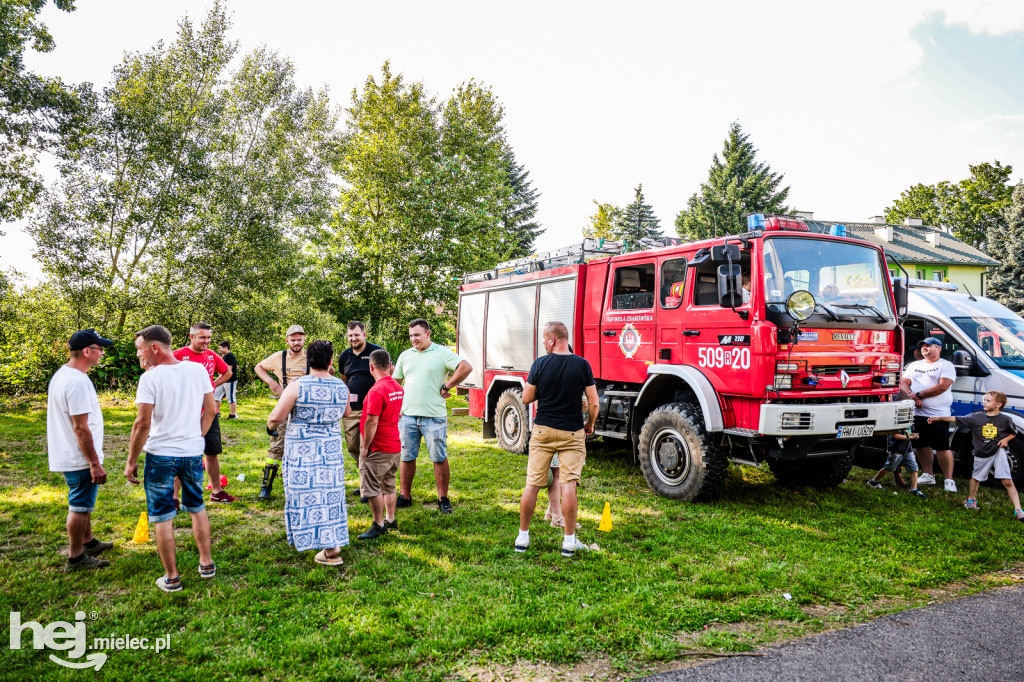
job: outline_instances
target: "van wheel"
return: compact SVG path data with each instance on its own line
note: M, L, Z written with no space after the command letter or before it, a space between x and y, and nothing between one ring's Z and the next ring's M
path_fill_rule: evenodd
M527 407L523 402L521 389L509 388L500 394L496 406L494 418L496 437L500 446L509 453L520 454L527 452L530 435Z
M658 408L649 415L640 431L639 458L644 477L656 494L673 499L689 501L712 501L720 495L728 463L725 453L713 443L705 427L699 408L686 403L672 403Z
M1018 490L1024 485L1024 443L1014 443L1019 438L1015 438L1009 442L1007 452L1010 468L1011 477Z
M857 449L855 445L848 453L838 456L806 459L794 461L790 461L773 458L768 459L769 468L779 482L788 487L797 487L806 486L820 488L834 487L844 482L852 468Z

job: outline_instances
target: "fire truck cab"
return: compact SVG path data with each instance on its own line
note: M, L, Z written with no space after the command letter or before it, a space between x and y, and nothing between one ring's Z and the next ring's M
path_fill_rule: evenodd
M751 215L746 233L697 242L668 241L625 254L622 244L590 240L556 252L501 264L495 270L468 274L459 292L458 347L475 369L461 387L469 394L470 414L482 418L485 437L496 437L503 448L520 453L527 449L533 414L521 401L522 386L540 347L544 324L555 319L567 325L573 350L590 362L597 383L600 406L595 435L629 442L651 488L660 495L683 500L707 500L719 495L729 461L768 466L784 484L836 485L848 474L857 446L866 438L907 428L912 422L912 404L893 400L899 384L903 339L896 312L906 305L906 289L898 280L894 295L882 250L872 244L838 234L813 234L799 218Z

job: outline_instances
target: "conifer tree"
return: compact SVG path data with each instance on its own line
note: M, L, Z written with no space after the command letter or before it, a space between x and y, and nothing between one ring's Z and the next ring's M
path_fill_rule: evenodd
M756 160L757 151L737 122L730 124L728 135L724 143L721 159L714 155L708 179L689 200L686 208L677 215L675 225L679 236L688 239L704 239L717 235L746 232L746 215L750 213L785 213L789 211L785 203L790 187L779 188L784 175L772 171L768 164Z
M635 196L634 201L622 209L616 224L617 237L627 242L632 250L636 249L641 239L646 238L658 239L663 236L660 227L660 220L655 216L651 205L647 204L640 183L635 190Z
M1024 182L1017 184L1013 190L1011 202L1002 212L1003 222L990 227L987 234L986 242L988 253L1001 262L988 279L985 294L1018 313L1024 312Z
M514 152L511 148L507 148L505 162L507 166L507 180L510 191L501 221L504 232L504 257L508 259L523 257L533 252L535 239L544 231L540 224L535 220L539 207L538 199L542 194L533 187L529 175L523 165L517 163Z

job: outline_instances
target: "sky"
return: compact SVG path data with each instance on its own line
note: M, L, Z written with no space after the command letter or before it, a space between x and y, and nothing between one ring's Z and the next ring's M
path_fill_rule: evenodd
M384 62L441 99L469 78L490 86L503 105L508 139L541 197L538 219L546 230L536 244L539 251L578 242L596 201L626 205L639 183L667 235L675 236L674 218L706 179L713 155L720 153L730 124L737 121L758 150L758 159L784 175L791 207L824 220L858 222L882 213L908 186L967 178L970 164L996 160L1014 167L1013 183L1024 178L1024 7L1020 0L910 0L850 3L738 0L657 2L468 1L362 2L311 0L291 5L261 0L228 0L232 34L244 53L264 43L294 62L301 86L328 87L333 104L341 109ZM39 73L103 87L126 52L146 51L158 41L172 42L180 16L200 24L212 0L77 0L77 10L67 15L49 5L42 15L58 45L52 53L29 55L26 66ZM30 238L15 224L1 227L0 268L14 267L35 282L41 277Z

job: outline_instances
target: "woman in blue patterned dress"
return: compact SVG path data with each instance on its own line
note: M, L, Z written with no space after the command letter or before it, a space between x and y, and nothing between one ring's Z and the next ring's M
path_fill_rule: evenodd
M283 480L286 500L285 515L288 542L299 551L319 549L314 561L324 565L341 565L340 548L349 544L344 474L343 443L340 420L350 414L348 389L341 380L331 376L329 372L333 359L333 345L327 341L313 341L306 350L310 373L294 381L285 389L268 418L267 427L270 432L282 427L290 412L291 416L286 432L283 465Z

